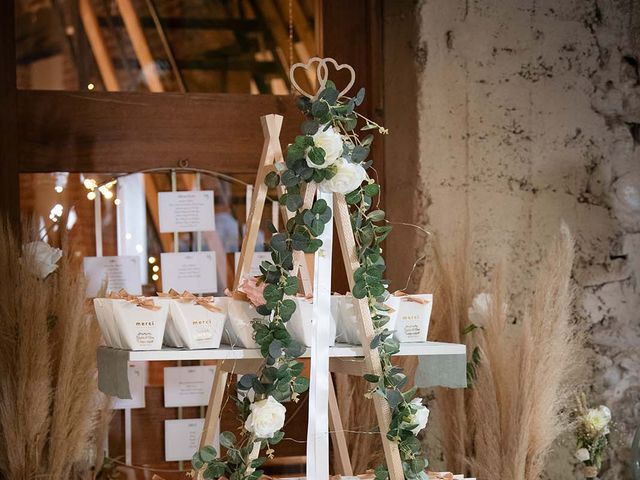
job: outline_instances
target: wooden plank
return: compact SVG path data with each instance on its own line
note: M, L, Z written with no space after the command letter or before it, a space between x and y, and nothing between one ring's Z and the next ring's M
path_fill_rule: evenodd
M106 90L114 92L121 90L117 75L103 35L97 20L96 13L90 0L79 0L78 6L81 20L90 45Z
M282 116L272 114L260 117L264 136L263 149L258 171L254 185L252 202L247 224L247 229L243 239L240 257L234 281L233 290L237 290L246 272L250 271L252 258L254 253L263 213L268 188L264 181L266 176L272 169L275 159L282 157L279 138L283 120Z
M337 231L350 288L354 286L353 274L360 266L357 257L355 240L352 228L347 204L343 195L334 194L334 207L335 223ZM390 480L403 480L404 477L398 444L387 439L386 435L391 421L391 411L386 399L374 394L373 400ZM361 340L367 372L381 377L383 373L378 349L371 349L369 346L375 334L367 298L356 301L356 315L361 326Z
M141 71L149 89L152 92L163 92L164 88L155 62L152 55L137 14L131 0L116 0L117 5L123 20L136 56L139 62Z
M353 469L351 463L342 420L338 404L333 380L330 374L329 385L329 418L333 452L334 456L335 473L339 473L346 476L353 476Z
M1 112L0 117L0 214L9 216L9 220L15 227L19 227L19 185L18 181L16 133L17 129L16 119L17 111L16 89L15 34L15 1L2 1L0 5L0 106Z
M216 368L215 374L204 424L203 433L201 437L200 446L201 448L207 445L211 445L213 441L217 424L218 424L226 387L227 380L229 373L221 368Z
M108 173L132 172L147 168L176 168L182 160L187 160L190 167L206 168L225 173L254 173L263 140L262 132L256 119L266 114L277 113L285 117L282 134L283 138L292 140L299 132L299 126L302 118L293 98L286 96L226 94L166 93L155 95L150 93L66 92L17 91L17 143L20 172L45 172L56 171Z

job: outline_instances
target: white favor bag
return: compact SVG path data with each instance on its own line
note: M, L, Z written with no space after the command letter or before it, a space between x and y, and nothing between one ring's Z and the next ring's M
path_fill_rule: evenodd
M180 337L176 329L171 312L171 307L172 299L167 297L158 297L153 300L160 305L166 305L168 310L167 322L165 328L163 343L168 346L178 348L185 348L185 343Z
M350 295L332 295L332 309L335 309L337 313L337 330L336 341L353 345L361 345L360 335L361 327L356 312L357 299ZM386 313L390 318L385 327L390 330L394 330L396 318L396 310L395 306L400 303L395 301L393 296L390 296L384 303L393 310Z
M395 337L401 342L423 342L427 340L429 326L433 303L433 294L413 294L397 297L392 295L393 298L399 299L395 315ZM419 301L411 300L412 298Z
M124 300L117 300L105 298L94 298L93 302L96 315L106 345L113 348L123 348L117 326L116 325L113 312L113 302L124 302Z
M227 316L227 311L228 299L225 297L221 297L212 302L221 311L214 311L194 302L188 302L183 300L173 299L170 304L170 312L171 322L180 340L188 349L219 348Z
M139 306L135 302L120 300L112 300L113 312L122 343L122 348L133 350L157 350L161 348L168 315L168 306L157 304L158 309L151 309Z
M254 339L254 331L252 325L253 320L262 316L257 313L255 308L250 302L233 298L228 298L228 318L223 332L222 341L226 344L242 348L260 348Z
M312 299L308 299L303 297L286 297L294 300L296 304L296 309L291 318L285 325L292 338L310 348L312 342L313 326L313 304ZM331 311L329 318L330 325L329 326L329 346L334 346L336 338L336 319Z

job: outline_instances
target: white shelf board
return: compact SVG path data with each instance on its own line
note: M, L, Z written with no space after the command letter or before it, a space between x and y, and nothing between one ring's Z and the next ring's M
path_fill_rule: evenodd
M259 349L250 349L236 348L226 345L222 345L217 349L188 350L166 347L160 350L144 351L129 351L129 361L166 361L189 360L212 360L235 359L262 359ZM429 342L401 343L398 355L403 356L463 355L467 352L465 345L449 343L427 341ZM362 346L344 344L338 344L330 349L330 357L359 357L363 356ZM310 357L310 349L309 348L302 357Z

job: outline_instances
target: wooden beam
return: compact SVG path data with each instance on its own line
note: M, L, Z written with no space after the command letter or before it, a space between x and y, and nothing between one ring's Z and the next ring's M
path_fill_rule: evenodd
M153 58L137 14L131 0L116 0L119 9L135 53L140 63L140 67L148 87L151 92L163 92L164 90L157 67Z
M282 17L288 21L289 15L289 2L291 1L291 11L293 19L293 26L299 38L305 46L307 51L314 56L318 50L317 48L316 41L312 26L310 24L298 0L282 0L278 0L280 10ZM302 61L307 61L307 59L302 59Z
M0 1L0 146L0 215L7 215L11 223L19 231L20 210L19 205L19 191L17 157L17 124L16 120L17 110L15 31L15 1Z
M57 171L107 173L131 172L154 167L176 168L181 160L187 160L190 167L211 169L224 173L251 173L256 171L256 159L259 159L263 138L258 117L275 112L285 117L282 135L283 141L291 141L299 132L301 116L292 97L284 96L228 94L165 93L161 95L145 93L69 92L17 91L18 130L16 134L20 172L46 172Z
M107 91L115 92L121 90L117 75L102 32L98 23L96 13L90 0L79 0L79 11L82 22L105 87Z
M145 189L145 197L148 210L153 222L153 226L157 232L162 248L162 252L173 252L173 237L171 233L160 233L159 217L158 194L158 188L152 175L144 175Z
M283 67L284 72L288 75L290 65L289 56L289 39L285 23L280 15L276 6L273 0L260 0L255 3L264 19L280 51L277 55ZM302 75L297 79L302 89L307 91L311 91L311 86L306 75ZM293 49L293 62L301 60Z

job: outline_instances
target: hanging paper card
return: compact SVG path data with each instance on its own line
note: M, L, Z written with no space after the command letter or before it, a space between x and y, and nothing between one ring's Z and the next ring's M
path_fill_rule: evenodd
M215 366L194 366L190 367L168 367L164 368L164 403L165 407L183 407L207 405L213 382L215 371Z
M249 272L245 275L248 277L253 277L261 275L261 272L259 268L260 264L264 261L272 262L271 252L254 252ZM235 268L237 273L241 252L235 252Z
M96 297L104 283L107 282L107 292L119 291L120 289L124 289L129 293L133 295L138 295L142 294L140 272L140 256L108 256L104 257L84 257L84 272L87 279L87 297Z
M217 291L217 283L216 260L215 252L181 252L177 253L161 253L162 277L163 290L168 291L172 289L181 292L186 290L192 293L212 293Z
M165 461L172 461L190 460L195 452L199 449L200 438L204 427L204 419L197 419L173 420L165 420Z
M129 362L128 367L128 373L129 387L132 398L130 399L122 399L117 397L113 397L112 409L116 410L121 409L126 409L145 408L145 395L146 373L146 362Z
M158 197L160 230L162 233L169 232L186 232L209 231L215 230L214 207L214 191L178 191L176 192L159 192Z

